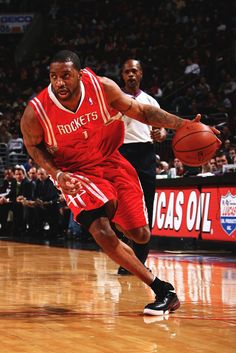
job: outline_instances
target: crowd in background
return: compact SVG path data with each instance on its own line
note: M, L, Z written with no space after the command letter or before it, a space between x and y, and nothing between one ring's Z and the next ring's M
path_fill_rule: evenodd
M73 216L66 204L64 199L61 193L55 186L45 169L37 166L30 157L24 165L17 165L13 168L6 168L4 172L4 178L3 183L0 189L0 233L4 234L7 232L18 235L27 233L35 239L45 237L52 239L56 239L59 237L77 237L81 240L89 238L89 234L73 220Z
M203 122L218 125L221 131L222 149L203 169L196 171L195 175L203 173L219 174L222 170L221 163L235 163L236 125L236 79L235 60L233 47L236 40L236 20L234 3L196 0L126 1L75 1L68 4L60 0L46 2L22 0L2 0L0 6L0 13L36 13L41 15L43 23L40 39L29 48L28 53L21 61L16 61L15 50L21 46L24 34L1 34L0 49L0 173L5 174L4 183L9 174L17 181L16 166L23 164L25 169L24 177L30 182L31 178L25 162L29 160L21 137L20 119L28 101L49 83L48 78L49 58L60 49L76 50L81 58L83 67L88 66L97 73L111 78L120 84L120 69L123 61L129 58L140 59L145 73L141 88L153 96L163 108L184 117L192 117L197 113L203 114ZM63 224L62 210L64 210L69 224L70 216L59 194L54 190L57 196L52 204L37 204L25 205L26 200L35 201L35 196L25 196L20 200L16 194L9 203L18 205L12 211L19 208L24 214L24 226L31 227L25 220L37 218L34 214L51 207ZM169 148L167 155L167 144L163 143L161 149L157 149L157 174L168 174L170 168L175 167L177 176L183 176L189 173L177 158L174 159ZM51 222L42 215L33 222L40 225ZM37 184L43 183L37 168ZM3 182L1 193L6 193ZM14 167L11 174L9 167ZM51 224L51 230L56 225Z

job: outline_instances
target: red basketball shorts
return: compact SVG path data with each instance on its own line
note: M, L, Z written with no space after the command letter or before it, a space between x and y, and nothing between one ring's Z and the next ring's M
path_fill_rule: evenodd
M74 173L70 173L74 178L78 178L81 183L81 188L79 193L75 196L64 194L68 206L72 212L75 219L80 212L84 210L90 210L98 208L102 206L110 200L117 200L118 206L115 214L112 220L116 224L120 225L123 230L128 230L144 226L148 224L147 213L143 193L137 173L131 164L117 151L115 153L103 162L98 165L91 168Z

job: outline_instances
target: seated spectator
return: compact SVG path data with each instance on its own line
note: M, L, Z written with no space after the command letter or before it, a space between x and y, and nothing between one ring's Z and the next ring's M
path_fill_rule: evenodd
M27 161L23 165L27 173L29 172L30 168L35 167L36 167L36 165L34 161L30 156Z
M184 73L186 75L191 75L189 74L195 75L199 75L200 73L200 68L198 64L194 62L192 58L188 57L186 61L187 61L187 64L185 68Z
M11 169L8 169L6 173L6 179L8 179L6 184L10 188L8 194L1 201L4 207L1 213L1 225L6 226L8 214L11 209L13 216L13 231L19 233L26 231L26 217L22 203L22 199L31 199L31 186L26 176L26 173L23 166L17 165L14 169L14 182L11 176Z
M199 176L204 176L202 177L210 176L214 176L214 174L211 169L211 165L210 161L202 165L201 170L202 171L198 174L196 175Z
M24 151L24 147L23 140L18 134L16 130L14 130L12 134L12 137L8 142L7 146L9 163L11 165L21 164L22 162L22 155Z
M0 189L0 194L4 194L8 195L11 190L12 184L13 183L15 183L14 172L12 168L6 168L4 171L4 178L3 183Z
M183 163L177 158L175 158L173 162L173 167L177 168L176 169L176 176L182 177L183 176L185 172Z
M23 206L25 207L26 219L27 227L27 231L31 233L34 232L37 226L36 221L35 213L33 208L32 208L35 198L35 193L37 182L37 168L35 167L31 167L27 173L29 181L31 185L31 199L27 199L22 200Z
M12 136L9 140L7 144L9 154L14 153L23 153L24 149L23 139L20 137L19 136L17 131L13 129Z
M51 180L45 169L39 168L37 172L37 178L35 191L34 196L34 200L27 202L26 200L25 205L33 207L35 211L35 215L37 226L37 232L43 234L46 221L49 225L49 237L54 238L58 235L59 229L59 221L60 215L59 210L60 206L59 199L60 193Z
M7 144L12 137L12 135L8 130L6 125L5 124L1 124L3 125L0 125L0 143L5 143Z
M14 169L14 177L16 180L15 200L13 203L13 228L15 232L24 232L26 231L26 227L27 215L24 208L22 204L22 200L25 199L32 199L32 186L27 177L26 171L22 165L16 165Z
M217 170L216 161L214 157L209 161L210 168L210 172L214 174L214 172Z
M13 199L11 199L11 195L13 195L12 190L16 188L16 180L14 177L14 172L12 168L6 168L4 172L4 178L3 183L0 189L0 218L1 232L4 233L9 227L8 220L9 212L11 209L11 201L12 203Z
M159 175L167 175L169 170L169 164L165 161L159 161L159 162L156 169L156 174Z
M216 161L216 166L217 168L215 172L213 173L216 175L222 175L223 173L223 165L229 164L228 158L226 153L224 151L220 150L216 153L215 159Z
M223 142L222 147L221 145L221 150L223 151L228 155L229 155L229 151L231 146L231 142L230 139L225 139Z
M222 82L219 88L219 92L223 92L226 96L230 95L234 92L236 91L236 82L234 78L232 77L231 73L227 72L226 71Z
M232 146L229 148L228 155L228 159L230 164L234 164L234 160L236 155L236 148Z

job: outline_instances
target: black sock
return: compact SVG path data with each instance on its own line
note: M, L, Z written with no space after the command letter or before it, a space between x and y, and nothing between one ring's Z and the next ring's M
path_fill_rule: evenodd
M149 251L150 247L150 242L149 242L145 244L140 244L133 242L133 246L132 247L134 251L135 254L140 261L144 264L148 256Z
M170 290L174 290L174 288L170 283L163 281L162 281L156 277L152 283L150 285L151 289L153 290L155 294L160 295L164 295Z

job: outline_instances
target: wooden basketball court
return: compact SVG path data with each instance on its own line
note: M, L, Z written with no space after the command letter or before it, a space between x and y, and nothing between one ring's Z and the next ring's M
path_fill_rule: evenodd
M0 248L0 353L7 353L114 353L118 352L133 353L181 353L185 352L198 353L202 352L207 353L219 352L236 353L236 259L229 256L174 253L150 253L147 265L162 279L171 281L175 286L182 304L179 310L166 317L143 316L142 312L145 305L154 299L150 289L133 276L117 276L117 266L103 252L20 243L1 240Z

